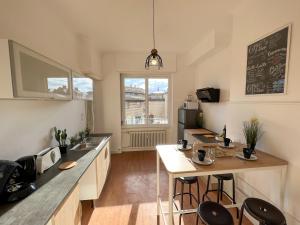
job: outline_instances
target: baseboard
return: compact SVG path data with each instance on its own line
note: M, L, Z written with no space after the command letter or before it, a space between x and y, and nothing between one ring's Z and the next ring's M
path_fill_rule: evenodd
M144 151L155 151L155 148L131 148L127 147L129 148L123 148L122 147L121 152L129 152Z
M119 150L113 150L112 149L111 154L121 154L122 153L121 149L117 149Z
M114 154L119 154L125 152L131 152L146 151L154 151L157 149L153 148L134 148L124 147L126 148L122 148L117 150L112 150L111 153Z

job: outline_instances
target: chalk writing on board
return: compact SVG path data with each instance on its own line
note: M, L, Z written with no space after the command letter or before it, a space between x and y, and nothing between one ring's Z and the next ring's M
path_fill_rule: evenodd
M290 26L286 26L286 27L268 36L263 38L252 44L248 46L247 59L246 86L246 95L264 94L283 93L285 92L284 88L285 88L287 66L288 56L289 32Z

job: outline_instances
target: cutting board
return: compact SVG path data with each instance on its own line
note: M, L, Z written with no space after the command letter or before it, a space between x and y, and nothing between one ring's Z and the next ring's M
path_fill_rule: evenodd
M61 163L58 168L61 170L67 170L72 168L77 165L77 162L75 161L69 161L67 162Z
M198 134L202 135L207 134L212 134L214 133L210 131L202 128L198 128L200 129L187 129L188 132L193 135L194 134Z
M216 135L208 134L204 134L203 136L207 138L214 138L215 136Z

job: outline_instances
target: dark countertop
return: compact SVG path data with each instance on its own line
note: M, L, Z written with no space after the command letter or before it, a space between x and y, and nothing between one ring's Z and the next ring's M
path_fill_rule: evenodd
M92 134L91 137L107 137L107 139L101 143L97 149L88 151L69 151L64 155L62 155L62 159L49 169L43 174L38 176L36 182L38 189L28 197L15 203L0 205L0 225L46 225L56 210L71 191L72 191L79 180L89 166L95 159L109 140L110 140L112 134L107 133L105 134ZM71 160L77 161L78 164L73 168L68 170L62 171L57 168L61 162L69 161Z
M208 138L201 134L193 134L192 136L196 138L200 141L206 143L218 143L218 141L214 138Z
M189 129L184 129L184 132L187 132L187 134L192 136L200 141L204 143L216 143L218 142L215 138L216 135L217 137L217 133L214 132L205 128L193 128ZM214 137L205 137L205 135L213 135Z

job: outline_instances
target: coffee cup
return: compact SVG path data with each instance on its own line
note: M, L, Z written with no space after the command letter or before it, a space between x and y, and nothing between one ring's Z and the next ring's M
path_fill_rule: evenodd
M204 161L206 155L206 151L204 150L200 150L202 149L198 150L198 157L199 161Z
M182 147L185 149L186 148L187 148L188 141L186 140L181 140Z
M229 147L230 143L231 143L231 139L227 138L224 138L224 145L225 147Z
M243 152L244 158L249 159L251 158L251 153L252 155L253 150L248 148L243 148Z

